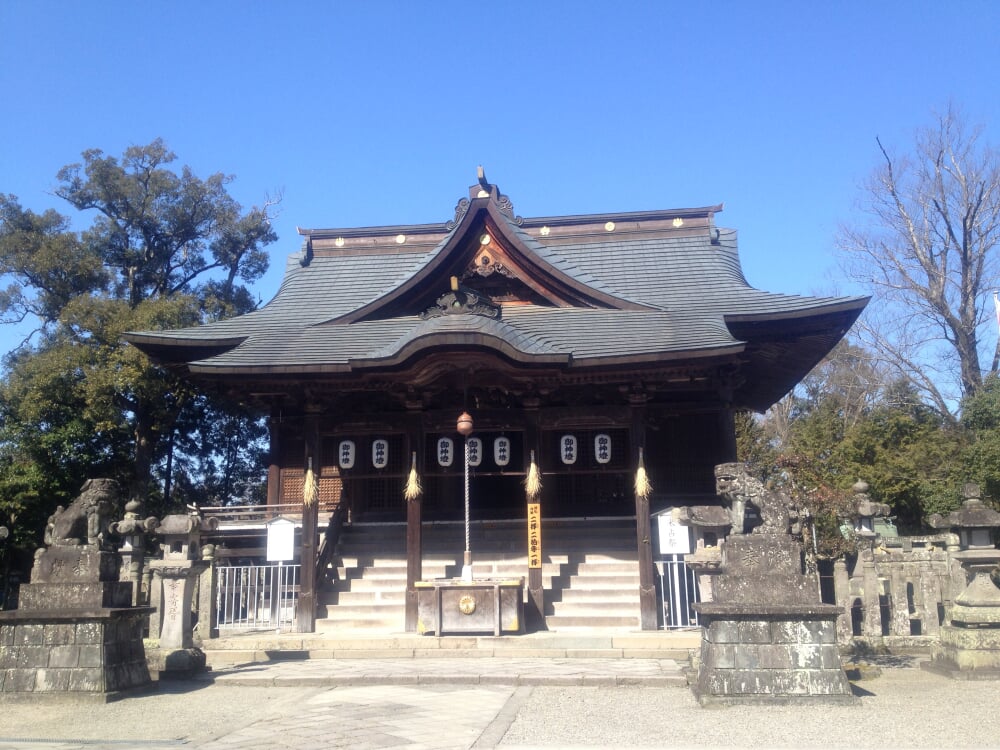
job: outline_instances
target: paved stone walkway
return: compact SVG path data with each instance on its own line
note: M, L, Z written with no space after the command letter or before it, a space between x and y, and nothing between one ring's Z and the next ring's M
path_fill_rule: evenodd
M919 670L915 659L896 660L877 677L857 683L857 706L747 706L719 709L702 709L682 680L681 670L674 661L657 659L411 658L401 659L321 659L252 664L221 670L210 680L162 683L158 692L104 704L33 701L0 702L0 750L272 750L326 750L330 748L422 750L478 750L495 747L511 750L546 748L732 747L839 748L883 750L887 747L995 747L1000 745L1000 714L991 709L1000 701L1000 683L954 681Z
M230 668L217 672L214 678L215 684L245 686L257 685L326 687L349 685L591 685L615 686L636 685L651 687L684 686L687 682L677 662L669 659L563 658L518 658L439 657L433 658L305 660L301 661L281 661Z

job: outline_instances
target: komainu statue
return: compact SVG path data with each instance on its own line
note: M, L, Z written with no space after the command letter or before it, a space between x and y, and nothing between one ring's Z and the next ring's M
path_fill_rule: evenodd
M746 506L748 503L758 509L763 523L752 530L754 534L787 534L793 532L792 521L798 517L788 497L783 493L769 490L757 479L750 474L742 462L720 464L715 467L716 487L717 493L728 501L730 514L733 524L733 533L737 534L742 533Z
M113 513L117 510L121 493L118 483L110 479L90 479L83 484L80 494L65 508L59 505L48 521L44 537L45 544L51 546L75 546L86 545L101 548L106 547L108 524Z

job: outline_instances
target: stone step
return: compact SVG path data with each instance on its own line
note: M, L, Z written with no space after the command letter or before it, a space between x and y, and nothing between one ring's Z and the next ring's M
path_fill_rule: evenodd
M634 588L609 589L581 589L575 588L562 590L558 598L553 597L551 601L566 604L570 603L605 602L612 601L622 603L639 603L638 581Z
M219 668L230 665L289 659L411 658L495 657L524 656L543 658L658 658L687 663L700 646L700 630L672 631L640 631L634 626L584 630L566 624L561 631L544 631L520 635L489 636L461 635L441 637L402 632L402 621L379 626L364 621L330 623L322 620L317 622L317 632L308 634L263 632L225 635L205 642L204 648L209 666Z
M558 615L591 616L603 616L610 615L639 617L639 600L637 596L634 601L618 601L612 600L598 601L555 601L551 603L551 614Z
M602 575L596 573L588 576L570 576L569 582L566 588L575 589L579 588L590 589L618 589L639 588L639 575L631 575L624 573L610 573Z
M547 615L545 619L547 627L551 630L559 630L567 628L593 629L598 628L637 628L641 626L640 616L637 614L633 616L593 615Z
M331 592L321 592L318 599L320 605L344 607L358 605L366 605L372 602L399 605L405 604L405 591L397 588L386 590L347 590Z

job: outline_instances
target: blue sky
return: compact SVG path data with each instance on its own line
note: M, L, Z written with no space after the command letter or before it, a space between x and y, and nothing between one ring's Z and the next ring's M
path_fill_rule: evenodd
M256 289L265 302L277 291L286 256L300 246L296 228L447 221L481 163L523 217L725 204L717 223L739 229L742 261L750 284L771 291L798 293L852 292L837 275L833 250L837 225L852 221L859 183L878 163L877 136L891 149L908 149L914 134L952 101L995 142L999 140L1000 3L985 0L853 2L421 2L210 2L1 0L0 5L0 188L34 210L71 208L51 195L57 170L91 147L114 155L160 136L202 178L218 171L237 176L230 190L246 207L283 192L270 272ZM0 329L0 350L13 338Z

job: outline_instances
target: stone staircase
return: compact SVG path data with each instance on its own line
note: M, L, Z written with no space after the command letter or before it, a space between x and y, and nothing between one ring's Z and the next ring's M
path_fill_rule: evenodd
M639 581L634 520L630 518L550 519L543 524L543 583L546 606L547 630L640 628ZM382 631L399 632L404 627L406 570L405 524L357 524L345 528L327 578L332 581L320 592L316 632ZM474 522L470 534L475 578L528 576L525 521ZM460 577L465 545L463 523L428 523L423 526L422 579Z

